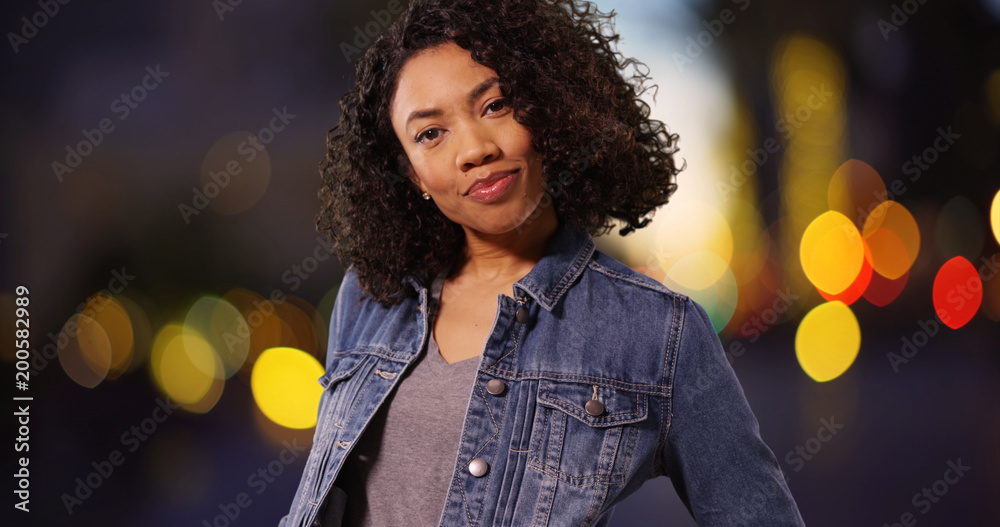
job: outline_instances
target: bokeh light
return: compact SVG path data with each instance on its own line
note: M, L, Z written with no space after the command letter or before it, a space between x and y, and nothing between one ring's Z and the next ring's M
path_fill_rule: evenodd
M873 274L873 270L870 263L872 259L870 249L862 237L864 245L864 257L861 271L850 286L842 292L838 294L830 294L818 289L820 294L825 300L830 301L838 300L847 305L851 305L859 299L865 292L868 288L871 282Z
M195 405L209 395L215 381L223 377L223 368L221 360L206 340L194 330L178 324L170 324L161 329L154 340L150 363L154 379L161 390L180 405Z
M881 177L875 169L863 161L855 159L850 159L841 165L836 171L830 181L828 191L828 201L830 210L837 211L849 218L854 218L855 222L859 229L863 226L868 214L887 198L887 190Z
M956 256L943 264L936 275L933 286L933 302L938 316L944 324L953 329L957 329L968 323L979 309L982 301L983 293L983 286L978 271L968 260L960 256Z
M300 429L315 427L320 399L323 390L318 380L324 373L322 366L315 358L300 350L287 347L278 347L265 350L256 361L253 367L251 378L252 393L259 408L270 420L287 428Z
M241 338L249 339L249 348L247 357L240 370L244 374L249 376L254 363L262 352L267 348L289 346L293 347L297 344L292 331L277 314L275 304L252 291L241 288L235 288L228 291L222 298L234 306L241 312L246 322L249 334L239 334Z
M898 297L905 287L909 278L909 271L898 278L892 279L885 277L877 272L873 272L871 278L870 282L863 295L866 300L875 306L882 307L886 306L892 302Z
M846 71L841 52L807 32L797 32L782 37L773 48L770 74L771 98L775 103L775 137L785 145L778 172L780 216L787 219L777 244L781 247L791 248L799 246L806 230L816 218L830 210L828 195L831 178L844 162L847 123L845 102L847 92ZM858 243L850 258L838 258L841 262L851 261L836 272L819 274L821 282L817 283L802 264L803 260L812 261L814 255L788 250L782 251L783 260L781 267L785 272L784 280L793 290L802 292L804 304L812 303L818 295L812 293L812 284L834 295L847 288L861 269L862 252ZM828 271L834 271L833 267L817 262L809 266L826 267Z
M795 341L796 355L804 372L817 382L825 382L836 378L842 374L853 364L860 348L861 337L858 322L850 308L842 302L834 301L821 304L812 309L801 321L796 334Z
M803 235L800 247L800 260L807 277L818 289L833 294L841 293L853 283L862 269L864 258L864 243L854 224L844 215L835 211L828 211L815 219L808 227Z
M1000 191L998 191L994 197L992 202L990 214L990 223L994 236L998 243L1000 243Z
M315 310L305 300L286 294L286 301L276 305L276 313L289 329L294 339L294 347L315 357L318 353L318 339L314 319L311 313ZM283 345L289 346L289 340L283 340Z
M129 368L133 357L134 337L131 320L125 308L116 298L104 292L100 292L88 298L80 312L89 316L100 325L107 339L107 348L103 347L104 339L96 334L91 340L94 346L91 353L108 355L106 360L109 364L108 379L113 379L118 377Z
M64 371L74 382L84 387L93 388L107 377L111 364L111 342L103 327L92 318L81 314L74 314L65 323L58 338L58 359Z
M215 407L221 396L225 387L225 380L221 378L213 376L210 384L204 395L194 402L183 402L177 403L185 410L192 413L203 414L208 413L211 409ZM221 373L221 366L219 370ZM217 362L221 363L221 360Z
M878 205L866 218L862 233L871 251L871 264L874 271L887 278L894 280L907 273L918 256L920 245L920 233L912 214L902 205L897 202L889 200Z
M710 251L720 258L728 267L733 255L733 235L726 219L712 204L696 199L690 199L674 203L662 210L663 219L658 217L657 225L665 225L673 227L656 239L652 252L653 260L665 271L672 269L676 263L690 255L704 251ZM695 289L702 289L719 280L725 271L725 266L705 270L699 275L686 274L683 278L686 286ZM675 228L681 224L685 228Z
M271 174L271 163L266 146L254 140L254 135L247 131L237 131L224 136L217 140L206 154L201 167L201 186L192 199L192 204L201 210L210 205L215 212L225 215L237 214L248 209L258 202L267 190Z
M666 278L673 283L692 290L702 290L711 286L724 274L728 271L728 263L712 251L699 251L678 260L666 273Z
M130 374L147 363L151 349L153 336L153 328L145 311L134 299L117 293L114 298L127 314L131 325L133 346L130 360L124 374Z
M223 367L223 378L228 378L241 368L248 355L250 347L249 329L241 312L229 302L216 297L204 296L196 301L189 309L185 319L185 326L193 329L203 336L220 357Z
M700 251L680 260L667 272L664 282L670 289L689 296L704 308L708 314L716 332L721 331L733 316L738 300L738 289L735 277L724 261L714 253L707 251ZM703 276L720 274L719 279L712 283L699 279ZM688 286L693 283L704 287L697 288Z

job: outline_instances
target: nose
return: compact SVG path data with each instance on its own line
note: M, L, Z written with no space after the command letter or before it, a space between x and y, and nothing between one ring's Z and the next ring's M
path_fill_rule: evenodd
M464 128L459 145L456 160L459 170L465 171L491 161L500 155L500 149L495 139L493 130L486 123L474 123Z

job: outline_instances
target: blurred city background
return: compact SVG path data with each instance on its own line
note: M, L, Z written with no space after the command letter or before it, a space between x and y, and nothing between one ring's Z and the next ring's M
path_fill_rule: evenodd
M16 402L8 402L9 446L26 441L31 450L5 455L5 474L16 474L21 455L29 456L30 514L7 505L5 525L199 526L275 525L288 509L313 436L330 312L344 270L313 225L326 132L339 120L338 98L352 86L354 60L406 5L396 0L345 2L62 2L43 0L6 3L0 21L7 38L3 54L0 239L0 333L9 397L31 397L29 438L19 440ZM699 1L600 0L601 11L615 10L621 51L644 62L657 88L644 94L655 116L680 135L679 191L648 227L626 237L599 236L598 248L695 299L707 309L808 526L888 525L996 525L1000 511L1000 204L1000 0ZM659 478L618 506L611 525L695 525L666 478ZM14 378L19 318L30 317L30 382L20 391ZM24 477L6 480L14 491Z

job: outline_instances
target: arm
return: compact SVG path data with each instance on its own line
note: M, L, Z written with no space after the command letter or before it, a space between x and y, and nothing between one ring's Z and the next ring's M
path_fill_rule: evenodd
M339 343L346 323L345 317L355 313L359 299L357 279L353 265L346 269L335 300L330 322L325 363L325 371L329 371L332 366L333 350Z
M330 320L330 330L328 336L324 373L329 371L333 365L334 351L342 340L342 333L348 322L345 318L355 313L359 295L356 278L352 266L345 270L345 274L339 287ZM300 477L299 485L293 497L289 513L279 519L278 527L289 527L290 518L298 511L305 507L303 492L307 479L307 475L304 471ZM337 494L337 490L332 490L334 498L342 503L343 493ZM321 508L317 514L321 515L325 512ZM309 455L313 455L311 447ZM316 442L314 437L313 445Z
M773 453L759 436L758 423L747 402L740 384L726 358L721 344L704 309L688 298L685 302L672 381L671 416L662 451L663 470L671 479L679 495L700 526L803 526L803 522Z

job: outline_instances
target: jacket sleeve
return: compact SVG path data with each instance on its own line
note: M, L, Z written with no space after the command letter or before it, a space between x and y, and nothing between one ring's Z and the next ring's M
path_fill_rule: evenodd
M335 300L330 322L325 363L325 371L329 371L332 366L333 350L339 347L343 339L343 330L349 322L345 318L357 314L357 307L360 297L360 285L357 280L357 272L353 264L346 269Z
M680 325L670 400L670 420L662 450L663 469L699 526L800 526L804 524L773 453L760 437L758 424L735 374L726 358L721 344L704 309L692 300L686 298Z
M338 348L344 339L343 334L344 329L350 322L346 318L356 315L356 309L360 296L360 287L357 281L356 271L352 265L346 270L338 291L330 321L330 327L328 338L324 373L332 368L334 354L333 350ZM300 481L291 503L289 513L279 519L278 527L290 527L297 522L301 522L302 511L306 507L303 493L307 483L307 475L304 471L300 476ZM309 457L315 454L310 447ZM313 434L321 433L318 427ZM314 436L313 444L317 443Z

